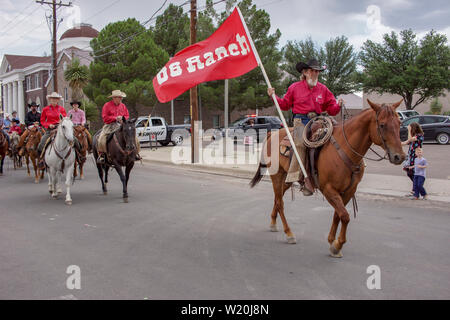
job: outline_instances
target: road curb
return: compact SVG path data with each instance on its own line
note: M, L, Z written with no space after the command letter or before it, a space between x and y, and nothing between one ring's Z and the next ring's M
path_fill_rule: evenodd
M158 159L143 159L143 163L154 164L161 164L167 166L174 167L191 171L201 173L211 174L237 178L242 179L246 179L250 180L254 176L255 172L247 170L241 170L234 168L224 168L212 167L207 165L199 164L176 164L169 161L162 160ZM403 194L389 193L388 189L381 192L378 192L374 190L363 190L366 188L360 188L356 193L359 194L369 195L382 197L387 199L392 198L407 200ZM430 196L428 201L431 202L450 203L450 197L434 196ZM270 182L270 177L267 175L265 175L262 180Z

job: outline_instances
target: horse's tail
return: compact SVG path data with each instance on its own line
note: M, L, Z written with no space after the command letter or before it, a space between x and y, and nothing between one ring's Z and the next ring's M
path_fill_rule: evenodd
M250 182L250 187L252 188L262 180L263 176L264 175L260 172L263 171L260 169L268 167L264 164L260 162L256 172L253 178Z

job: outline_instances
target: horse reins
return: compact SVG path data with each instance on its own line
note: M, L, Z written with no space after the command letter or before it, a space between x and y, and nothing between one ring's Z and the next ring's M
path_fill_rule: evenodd
M383 156L380 155L371 147L368 148L380 158L376 159L373 159L360 154L351 146L347 139L344 127L344 123L345 121L342 111L341 114L341 123L344 139L347 145L353 153L365 159L373 161L377 161L386 160L386 155L388 155L389 151L385 150L390 150L387 147L386 142L382 133L380 129L380 126L378 121L378 117L381 109L376 113L376 118L377 132L381 138L386 154ZM348 115L347 109L346 108L343 104L343 108L347 115ZM382 107L386 105L382 104Z

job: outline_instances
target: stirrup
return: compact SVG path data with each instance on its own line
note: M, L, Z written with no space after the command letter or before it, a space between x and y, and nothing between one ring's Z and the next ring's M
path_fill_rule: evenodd
M97 160L97 164L105 164L105 156L104 154L100 154Z
M39 160L38 166L40 170L44 170L45 168L45 160L42 158L40 159Z

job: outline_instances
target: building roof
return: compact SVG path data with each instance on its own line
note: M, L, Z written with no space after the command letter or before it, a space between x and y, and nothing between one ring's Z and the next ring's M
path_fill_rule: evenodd
M8 62L11 67L11 70L18 69L22 69L34 64L41 63L50 63L51 61L51 57L26 56L20 55L15 55L5 54L4 57Z
M363 107L363 98L358 96L358 95L352 93L350 94L339 95L338 100L339 98L343 99L347 108L358 109L362 109Z
M98 36L99 32L93 28L92 29L92 25L83 23L75 27L64 32L60 38L60 40L62 40L68 38L77 38L79 37L94 38Z

